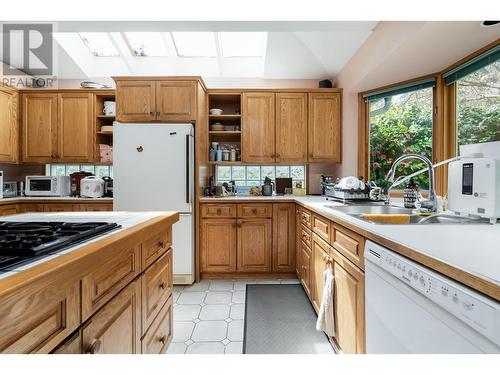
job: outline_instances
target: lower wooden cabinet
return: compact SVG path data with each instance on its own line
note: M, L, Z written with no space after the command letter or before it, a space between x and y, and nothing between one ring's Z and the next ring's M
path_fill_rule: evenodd
M0 216L4 216L17 214L18 212L18 205L16 204L10 204L8 205L4 205L0 206Z
M200 248L201 258L201 272L232 272L236 271L236 254L237 244L236 219L203 219L201 222Z
M277 204L273 204L273 233L272 270L275 272L293 272L296 268L295 264L296 260L295 250L296 246L295 225L295 203L279 203Z
M365 352L365 316L364 287L365 277L363 272L340 254L334 250L332 254L334 262L333 265L333 271L335 279L334 290L334 304L336 332L334 340L344 353L352 354Z
M145 354L158 354L165 353L173 337L173 313L172 298L169 298L162 308L144 336L141 341L142 353Z
M298 261L300 266L299 269L299 279L307 295L311 298L311 273L312 261L311 250L307 248L305 244L301 243L300 247L300 251Z
M81 336L79 331L78 331L72 335L58 347L51 353L53 354L81 354L82 352L82 343Z
M92 316L82 330L82 344L83 352L89 354L135 354L141 352L141 325L137 323L141 320L141 292L139 280L135 280L125 288L96 313Z
M323 293L324 279L324 273L330 265L330 257L331 247L324 241L315 234L313 234L312 241L312 264L313 271L311 275L311 301L317 313L320 307Z
M35 203L28 201L22 201L17 203L7 204L0 204L0 216L5 216L19 213L40 212L62 212L91 211L112 211L112 202L82 203L76 203L72 200L62 203Z
M254 219L238 219L237 228L237 270L243 272L271 272L272 234L272 219L265 219L256 218Z

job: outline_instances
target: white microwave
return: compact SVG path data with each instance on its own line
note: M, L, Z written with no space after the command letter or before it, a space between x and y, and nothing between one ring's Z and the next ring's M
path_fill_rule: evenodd
M56 197L63 196L70 196L70 176L26 176L25 189L25 196L52 196Z
M490 223L495 223L500 216L500 161L492 158L469 158L465 157L450 163L448 169L448 209L458 214L473 215L490 219Z

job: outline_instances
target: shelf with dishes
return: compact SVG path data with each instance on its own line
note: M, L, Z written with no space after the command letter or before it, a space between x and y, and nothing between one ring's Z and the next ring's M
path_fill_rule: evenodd
M113 125L115 118L116 109L115 92L111 90L96 94L95 110L96 148L96 162L102 164L111 164L113 154L112 150L113 144Z

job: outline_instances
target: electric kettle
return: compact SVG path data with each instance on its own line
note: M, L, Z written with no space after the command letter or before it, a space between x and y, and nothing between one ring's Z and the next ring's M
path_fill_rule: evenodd
M262 195L265 196L272 196L273 194L274 188L274 184L269 177L265 177L264 184L263 186L262 184Z

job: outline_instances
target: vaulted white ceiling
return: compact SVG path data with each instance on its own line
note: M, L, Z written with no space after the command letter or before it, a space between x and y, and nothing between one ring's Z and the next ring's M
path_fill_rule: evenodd
M55 24L55 37L57 49L56 62L57 75L61 79L84 79L92 77L107 77L117 75L200 75L204 77L226 78L232 77L268 79L311 79L334 78L371 33L377 22L341 22L59 22ZM170 38L170 33L178 31L201 31L215 33L217 39L221 32L267 32L267 44L264 57L224 57L220 50L216 57L186 57L178 56L175 45ZM122 33L135 31L163 32L169 56L157 57L153 56L141 57L132 54ZM106 32L119 54L115 57L98 57L93 55L79 36L79 32Z

